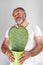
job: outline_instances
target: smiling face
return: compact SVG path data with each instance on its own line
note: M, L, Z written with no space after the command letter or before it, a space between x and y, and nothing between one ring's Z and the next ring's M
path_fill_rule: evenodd
M26 15L25 17L25 12L21 9L17 9L13 11L13 16L17 24L21 24L25 19Z

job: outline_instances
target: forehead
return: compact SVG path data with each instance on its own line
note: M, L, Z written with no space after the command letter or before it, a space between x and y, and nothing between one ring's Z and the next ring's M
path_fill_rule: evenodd
M14 13L19 12L25 12L21 9L17 9L13 11Z

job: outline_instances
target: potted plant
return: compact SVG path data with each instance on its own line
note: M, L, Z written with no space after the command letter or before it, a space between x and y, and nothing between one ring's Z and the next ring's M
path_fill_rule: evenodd
M21 65L19 61L20 57L21 59L21 54L22 54L24 50L28 40L28 34L27 29L24 28L26 27L20 26L17 28L16 26L12 26L9 31L8 34L8 36L11 48L12 52L13 56L14 54L14 59L15 59L13 63L13 65Z

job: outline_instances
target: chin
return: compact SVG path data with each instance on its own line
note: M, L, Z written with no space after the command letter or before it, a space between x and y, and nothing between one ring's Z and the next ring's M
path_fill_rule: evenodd
M22 20L18 21L17 20L17 24L20 24L24 21Z

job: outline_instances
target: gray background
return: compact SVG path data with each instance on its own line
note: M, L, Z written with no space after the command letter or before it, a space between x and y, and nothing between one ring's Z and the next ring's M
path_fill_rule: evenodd
M22 7L26 10L27 14L27 21L35 25L38 24L42 32L43 35L43 0L0 0L0 65L9 65L9 62L7 56L6 58L6 54L5 56L1 51L1 46L4 39L5 33L7 29L11 26L15 24L14 20L12 16L12 12L14 8L18 7ZM43 65L43 60L42 62L43 58L42 54L43 56L43 54L43 50L37 58L38 58L37 61L38 59L37 65Z

